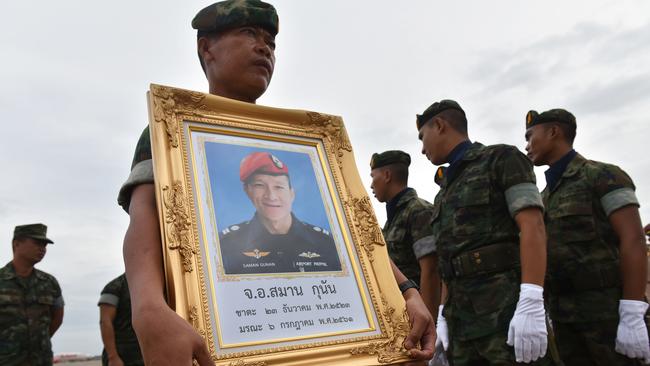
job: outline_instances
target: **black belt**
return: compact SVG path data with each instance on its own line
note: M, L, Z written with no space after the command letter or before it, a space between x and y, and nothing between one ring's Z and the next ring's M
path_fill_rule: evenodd
M462 253L454 257L449 260L441 259L440 264L440 272L443 279L448 280L455 278L460 278L476 276L509 270L520 267L519 248L517 244L509 243L497 243Z

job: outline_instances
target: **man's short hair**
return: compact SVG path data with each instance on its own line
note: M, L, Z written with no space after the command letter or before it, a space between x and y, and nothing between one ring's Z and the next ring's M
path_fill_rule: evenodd
M562 123L554 122L552 123L548 123L546 127L547 128L549 128L555 126L559 128L562 132L562 134L565 140L569 145L573 145L576 135L576 129L573 127L569 125Z
M466 117L464 113L458 110L452 109L448 109L441 112L436 116L448 122L453 129L463 134L467 134L467 121Z
M409 170L407 164L395 163L393 164L389 164L382 168L387 169L391 172L392 177L396 182L404 184L408 184Z

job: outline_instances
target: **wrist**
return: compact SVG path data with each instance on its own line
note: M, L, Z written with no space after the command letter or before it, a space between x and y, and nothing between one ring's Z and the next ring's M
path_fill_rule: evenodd
M410 289L414 289L419 292L419 286L413 281L409 279L406 280L398 284L398 286L400 290L403 294L408 290Z
M419 297L420 296L419 293L416 288L410 288L406 290L402 293L402 294L405 300L406 301L407 301L415 297Z
M644 301L632 300L621 299L619 302L619 315L628 314L634 314L643 315L647 311L649 304Z
M527 283L521 283L520 288L520 298L543 299L543 295L544 289L540 286L535 284Z

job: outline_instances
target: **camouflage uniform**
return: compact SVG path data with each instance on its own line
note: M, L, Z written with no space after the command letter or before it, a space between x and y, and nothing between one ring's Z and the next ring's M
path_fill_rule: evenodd
M55 277L34 268L32 274L27 278L18 277L11 262L0 269L0 366L33 366L52 365L53 359L50 337L51 312L55 308L60 308L64 306L61 290Z
M100 299L97 305L110 305L116 307L116 314L113 322L113 326L117 351L125 366L140 366L144 364L136 335L132 326L131 319L131 303L127 280L124 273L108 283L101 292ZM102 353L102 363L104 366L108 365L108 356L105 349Z
M419 284L420 280L420 268L418 260L427 255L435 253L436 247L433 241L431 224L434 205L418 197L416 191L409 187L393 199L397 199L395 213L391 220L386 222L382 230L388 249L389 255L395 264L405 276Z
M614 348L619 317L618 305L622 295L622 285L620 275L619 240L608 219L609 215L616 210L627 205L639 205L634 192L635 187L629 176L617 166L589 160L574 152L573 156L557 183L551 187L547 186L542 195L547 211L545 217L548 239L548 265L546 285L550 316L553 321L560 356L567 365L635 365L640 363L617 353Z
M444 315L449 326L450 348L448 354L454 365L515 365L514 349L506 344L508 326L516 307L520 287L519 230L514 218L520 210L531 207L542 208L541 198L535 184L535 178L530 161L514 147L505 145L484 146L478 142L470 145L460 160L445 171L445 176L440 180L441 188L434 201L433 230L439 261L440 273L448 288L448 298L444 308ZM544 358L530 364L539 365L550 364L548 353Z

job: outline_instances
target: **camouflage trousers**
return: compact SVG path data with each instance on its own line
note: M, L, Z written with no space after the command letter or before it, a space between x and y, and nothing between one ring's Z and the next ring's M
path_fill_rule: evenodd
M507 338L507 330L476 339L465 341L460 341L451 339L450 349L447 355L451 366L505 366L520 365L543 366L554 366L555 364L551 359L549 351L542 359L529 363L517 363L515 360L514 348L506 344Z
M568 366L604 366L643 365L640 361L629 358L620 354L615 351L615 341L618 324L618 320L605 320L596 322L582 323L563 323L555 322L553 323L556 340L561 360Z

